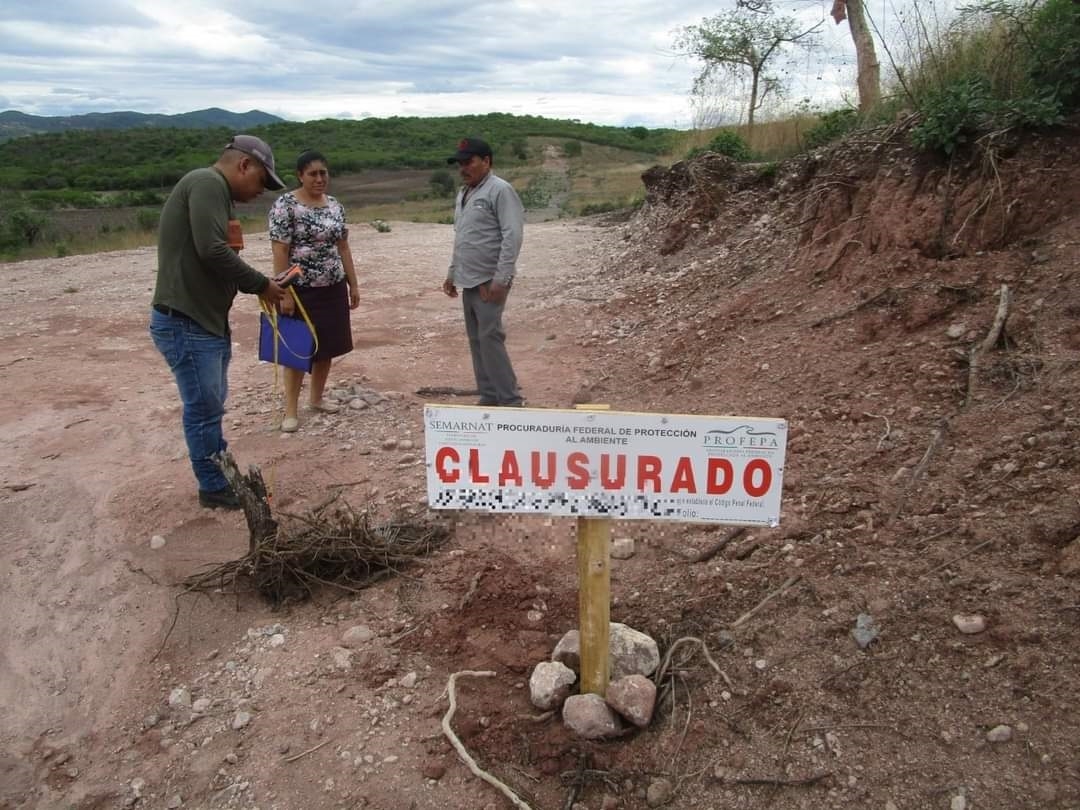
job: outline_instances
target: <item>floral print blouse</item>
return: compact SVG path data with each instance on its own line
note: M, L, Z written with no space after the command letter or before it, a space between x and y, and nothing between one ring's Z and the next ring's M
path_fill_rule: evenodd
M344 207L333 197L326 194L326 205L319 207L308 206L301 202L293 192L286 192L275 201L268 218L270 239L290 245L289 256L290 265L299 265L302 271L298 284L311 287L329 286L345 279L343 264L336 243L348 236Z

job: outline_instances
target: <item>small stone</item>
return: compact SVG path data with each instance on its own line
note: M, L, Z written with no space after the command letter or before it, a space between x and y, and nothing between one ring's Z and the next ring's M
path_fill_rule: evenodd
M284 646L286 642L285 636L279 633L273 635L270 637L269 646L273 648L276 648Z
M346 648L340 647L333 647L330 652L331 659L337 669L345 671L351 669L352 663L352 651Z
M153 535L150 541L150 548L154 550L158 550L162 548L166 545L166 541L165 537L158 535Z
M229 764L237 764L238 760L238 756L233 752L228 752L225 756L223 760Z
M629 559L635 554L635 542L633 538L618 538L612 541L610 552L610 556L615 559Z
M962 793L953 797L950 802L950 810L967 810L967 802L966 798Z
M976 614L957 614L952 617L953 623L961 633L968 634L975 634L983 632L986 628L986 622L983 616Z
M250 724L252 716L249 712L243 711L238 711L234 716L231 726L233 730L241 730Z
M392 450L396 448L398 444L397 439L390 438L383 441L381 446L383 450Z
M399 679L398 683L402 687L410 689L414 688L418 681L418 674L414 671L413 671Z
M199 698L193 702L192 707L193 712L200 714L206 713L209 709L211 705L211 700L207 698Z
M1009 741L1012 737L1013 731L1011 727L1004 724L1000 724L988 731L986 737L987 741L991 743L999 743Z
M424 778L437 781L445 775L446 771L446 767L440 762L426 762L422 768L422 774Z
M413 441L409 439L404 439L398 442L398 449L406 451L411 450L416 446Z
M857 616L855 626L852 631L852 635L860 649L865 649L879 637L879 630L876 625L872 616L868 614L862 613Z
M357 625L349 628L342 634L342 645L349 648L356 648L370 641L375 638L375 634L369 627L362 625Z
M659 807L669 802L674 793L674 788L671 782L664 778L660 778L653 781L648 787L646 795L647 804L651 808Z
M178 808L182 807L183 803L181 796L177 794L175 794L167 800L167 805L166 805L169 810L175 810Z
M187 688L179 687L173 689L170 693L168 700L168 705L172 708L190 708L192 703L191 695Z

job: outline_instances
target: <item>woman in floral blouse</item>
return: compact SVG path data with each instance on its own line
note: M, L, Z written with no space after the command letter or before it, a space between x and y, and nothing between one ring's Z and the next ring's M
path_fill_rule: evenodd
M296 264L303 270L295 288L316 329L318 348L310 368L309 408L327 413L337 413L340 405L323 397L333 358L346 354L353 349L349 310L359 306L359 290L350 248L344 208L335 198L327 194L329 172L327 160L320 152L309 150L299 156L295 167L301 188L286 193L277 199L269 214L269 234L272 241L274 275L284 272ZM298 402L305 372L284 367L285 413L281 426L283 432L295 432L299 426ZM287 294L281 305L282 315L294 315L295 301Z

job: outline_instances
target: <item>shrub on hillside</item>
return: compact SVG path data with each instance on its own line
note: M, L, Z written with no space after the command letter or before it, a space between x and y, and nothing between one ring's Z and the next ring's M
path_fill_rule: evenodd
M859 121L857 110L845 108L825 113L820 116L818 123L807 132L805 138L805 147L810 150L838 140L856 128Z
M145 231L156 231L160 220L160 211L156 209L142 208L136 212L136 224L139 229Z
M437 197L449 197L455 195L457 184L455 179L447 169L440 169L433 172L429 181L434 193Z
M32 247L43 237L45 230L49 223L49 219L42 213L25 208L17 208L7 213L0 222L0 247L17 249L25 247Z
M1030 75L1036 86L1053 89L1065 112L1080 109L1080 4L1072 0L1047 0L1035 13L1031 28L1032 49Z
M1012 0L983 0L978 5L965 7L957 20L933 40L923 25L918 43L919 59L909 71L901 71L900 82L921 116L911 135L916 146L950 154L980 136L1017 127L1041 127L1061 122L1063 112L1075 108L1080 98L1080 4L1071 0L1049 0L1023 3Z
M714 137L707 146L708 150L731 158L736 161L745 162L753 159L752 151L744 139L732 130L723 130Z
M744 139L732 130L723 130L713 137L705 147L698 147L690 150L686 155L686 160L706 152L711 152L726 156L738 162L746 162L754 159L754 154Z
M1017 126L1045 126L1059 123L1061 106L1052 92L1044 91L1038 95L1009 99L996 98L984 78L970 77L953 83L927 95L920 106L921 120L912 130L912 138L915 145L921 149L941 151L949 155L982 134Z

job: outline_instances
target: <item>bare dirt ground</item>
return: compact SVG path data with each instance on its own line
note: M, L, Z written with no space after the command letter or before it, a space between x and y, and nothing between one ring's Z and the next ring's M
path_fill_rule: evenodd
M563 407L584 399L626 410L786 417L791 422L781 527L742 533L690 524L616 523L616 535L636 540L634 557L613 561L611 617L652 635L664 650L684 635L704 639L721 673L688 648L677 660L652 726L612 741L584 742L528 705L528 673L578 621L574 522L555 518L454 515L452 541L410 570L348 597L330 591L275 612L256 597L214 594L176 599L182 578L247 550L244 518L198 508L171 377L145 333L154 262L152 249L6 265L0 372L10 394L0 407L5 452L0 459L0 610L0 808L496 808L510 803L467 771L439 730L450 672L491 669L495 677L460 680L455 727L473 756L535 808L1029 808L1080 808L1078 677L1080 673L1080 468L1076 460L1079 379L1080 137L1073 126L1008 146L988 161L950 167L911 157L895 130L781 167L772 179L712 157L648 174L649 202L629 222L599 219L531 224L508 318L511 351L531 407ZM449 226L394 223L391 234L356 225L351 238L366 292L353 324L357 347L331 374L338 391L359 385L386 398L367 410L307 417L296 435L279 434L273 369L254 360L257 314L251 300L238 299L227 433L240 464L261 466L282 512L301 512L332 494L385 515L423 501L422 386L471 386L458 305L437 292L452 239ZM269 245L249 233L246 258L269 268ZM860 616L878 635L863 648L852 635ZM977 616L985 629L965 634L955 618ZM988 342L997 314L1008 314L999 338Z

